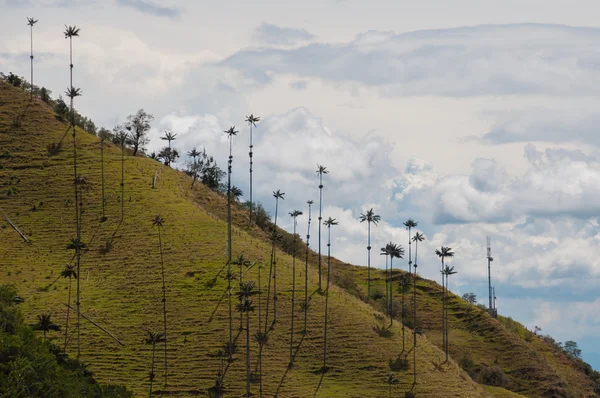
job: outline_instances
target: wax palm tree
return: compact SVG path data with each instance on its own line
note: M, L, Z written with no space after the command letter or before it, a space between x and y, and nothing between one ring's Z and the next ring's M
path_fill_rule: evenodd
M33 99L34 84L33 75L33 58L34 60L33 51L33 25L39 21L33 18L27 17L28 22L28 26L30 26L30 36L31 50L30 54L31 70L31 99Z
M249 171L250 175L249 190L249 200L250 204L249 209L249 222L251 226L252 220L252 216L253 200L252 196L253 190L252 176L253 168L253 143L252 139L253 135L253 127L257 127L256 123L260 121L260 117L252 115L247 116L245 120L249 125L250 129L249 154Z
M164 140L168 141L168 148L171 149L171 142L175 140L176 140L176 138L177 134L173 134L173 133L169 131L165 131L165 135L159 138L162 140Z
M399 259L403 258L404 250L402 246L391 242L386 246L390 259L390 280L389 284L390 288L390 298L389 303L390 307L389 311L390 317L390 327L393 323L393 258L399 258Z
M446 277L446 285L445 304L446 308L445 313L445 346L444 348L446 356L446 362L448 362L449 350L449 332L448 317L449 319L448 312L448 280L449 276L458 273L454 269L454 267L446 265L441 274Z
M328 316L328 302L330 282L331 264L331 226L340 224L333 218L329 217L324 223L328 229L328 259L327 278L325 308L324 333L324 343L323 366L323 372L327 372L327 367L326 363L327 357L327 338Z
M392 372L386 378L385 380L388 385L389 395L390 398L392 397L392 386L399 383L399 381Z
M306 241L306 245L305 268L305 284L304 307L304 326L303 333L306 334L307 332L307 319L308 305L309 307L308 300L308 263L310 244L310 236L311 214L311 207L314 202L311 200L307 201L308 207L308 223Z
M228 247L227 260L228 272L231 272L232 252L232 229L231 206L231 180L233 156L232 153L232 145L233 137L237 135L238 131L235 130L235 126L233 126L223 132L229 137L229 149L228 172L227 198L228 220ZM229 360L233 359L232 358L233 337L232 334L232 301L231 280L228 278L229 310Z
M273 270L273 325L277 320L277 299L278 301L277 292L277 270L276 249L275 240L273 240L272 245L271 262ZM273 196L276 201L276 205L274 221L274 230L278 229L277 228L278 206L279 199L284 200L284 193L279 190L273 192Z
M156 345L162 342L166 342L166 338L163 333L156 332L152 332L148 331L145 341L146 344L152 345L152 353L151 370L149 374L150 386L150 397L152 397L153 391L153 383L155 376L154 370L155 358L155 349Z
M388 259L389 255L388 246L387 244L386 246L381 248L380 251L380 255L386 256L385 257L385 307L386 315L390 314L389 313L389 288L388 288L390 280L389 272L388 267Z
M293 247L292 276L292 302L291 319L290 342L290 361L289 363L290 367L293 366L293 351L292 347L293 345L294 323L295 303L295 295L296 265L295 267L296 259L296 239L297 217L303 214L300 210L295 210L289 214L293 219Z
M165 372L164 377L165 380L164 385L165 391L167 386L167 370L168 366L167 361L167 318L166 295L165 273L164 262L161 230L163 226L164 220L160 215L156 215L152 222L153 227L156 226L158 231L159 243L160 260L161 264L162 288L163 317L164 317L163 327L164 345L164 368Z
M416 354L417 340L416 336L417 332L417 317L416 294L416 283L418 263L418 243L424 241L425 238L423 234L417 231L411 240L415 243L415 247L413 283L413 374L414 378L413 383L416 384L417 373L416 360Z
M64 346L63 350L66 351L67 344L68 340L68 331L70 312L72 279L77 278L77 274L73 265L67 264L61 272L60 276L64 278L69 278L68 301L66 321L65 328L65 337Z
M198 165L196 159L202 154L195 148L194 148L186 154L188 155L188 156L193 158L193 175L192 188L197 178L197 171Z
M43 333L43 341L45 344L47 332L52 331L56 331L60 330L60 326L54 323L51 319L51 313L44 313L37 316L38 322L32 326L36 330L41 330Z
M101 176L102 198L102 213L101 222L106 222L107 218L105 214L105 206L106 202L105 197L105 190L104 167L104 147L106 138L107 137L103 134L100 135L101 145Z
M322 178L324 174L328 174L329 172L326 167L321 165L317 165L318 167L317 171L316 171L319 176L319 212L318 223L319 227L318 232L318 263L319 283L318 287L320 292L322 290L322 276L321 253L321 235L322 213L322 195L323 185Z
M252 281L240 283L239 290L237 295L240 302L236 307L236 308L240 314L245 314L246 320L246 397L250 397L250 385L251 381L250 364L250 326L249 322L250 318L250 312L254 312L254 306L250 297L256 294L256 284Z
M370 238L371 234L371 230L370 226L372 222L376 227L379 221L380 223L381 217L375 214L372 208L365 213L365 214L361 213L359 218L361 223L366 221L368 224L368 243L367 247L368 253L368 294L367 296L370 301L371 295L370 291L371 281L370 271L371 249L371 240Z
M411 230L412 228L416 228L419 222L415 222L412 218L409 218L408 220L403 223L403 224L408 230L409 255L409 274L413 273L412 272L412 258L411 247L412 243L411 238Z
M74 178L76 179L78 175L77 170L77 149L75 123L74 110L74 98L81 95L81 91L73 87L73 37L79 37L79 29L74 26L65 26L65 39L69 38L70 58L70 84L66 93L70 100L70 126L72 130L73 146L73 162ZM76 294L77 298L78 328L77 336L77 359L79 359L80 353L81 338L80 331L80 313L79 309L80 301L80 273L81 257L80 248L77 246L76 251L77 285L77 290ZM76 231L77 241L81 242L80 212L79 207L78 189L75 185L75 211Z
M450 247L443 246L439 249L436 249L435 253L441 260L441 267L442 289L442 344L444 348L446 345L445 338L446 340L445 327L445 308L446 308L445 304L446 290L444 280L444 275L443 273L445 265L445 259L449 258L454 256L454 253Z

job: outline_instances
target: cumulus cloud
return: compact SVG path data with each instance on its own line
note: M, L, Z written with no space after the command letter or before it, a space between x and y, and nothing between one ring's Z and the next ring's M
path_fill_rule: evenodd
M271 81L270 73L315 77L334 82L357 82L380 89L382 94L395 96L414 95L436 95L456 97L471 96L521 94L580 95L597 94L600 80L600 60L595 51L599 28L580 28L557 25L517 24L513 25L494 25L422 31L400 34L389 32L370 31L359 35L352 41L338 44L314 43L292 49L256 48L242 50L223 61L223 65L239 70L246 76L264 84Z
M302 42L311 41L314 37L314 35L304 29L285 27L263 22L255 30L253 34L254 39L263 44L274 45L293 45Z

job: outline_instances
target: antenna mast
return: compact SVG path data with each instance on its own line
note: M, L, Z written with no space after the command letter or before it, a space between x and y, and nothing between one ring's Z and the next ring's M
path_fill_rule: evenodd
M493 261L493 257L491 255L491 239L488 235L486 241L487 245L487 250L488 272L488 284L489 304L488 308L489 310L491 315L495 317L493 314L494 305L493 300L493 295L491 283L491 262Z

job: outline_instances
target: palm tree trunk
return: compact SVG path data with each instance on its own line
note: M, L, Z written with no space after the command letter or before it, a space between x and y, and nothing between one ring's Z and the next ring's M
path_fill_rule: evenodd
M121 191L122 189L121 202L121 222L123 222L124 218L124 146L125 140L123 136L122 139L121 147L122 153L122 157L121 162L122 174Z
M261 268L259 264L258 271L258 333L260 334L262 329L261 328ZM263 346L261 338L259 341L259 351L258 355L259 369L259 397L262 398L262 352Z
M405 321L404 317L405 307L405 292L406 286L403 282L402 287L402 304L401 313L402 333L402 352L406 351L405 350L405 324L404 326Z
M411 243L412 245L411 238L411 227L409 227L408 230L409 234L408 239L409 257L409 276L412 272L412 266L411 247Z
M250 370L250 336L249 311L246 311L246 397L249 398L250 396L250 383L251 379Z
M370 221L368 221L368 244L367 248L368 252L368 291L367 300L370 301L371 297L371 289L370 291L371 283L371 266L370 268L371 252L370 230Z
M47 332L44 328L43 333L43 343L45 343L46 339L46 334Z
M294 324L295 302L295 280L296 274L295 270L296 254L296 219L294 216L293 223L294 221L293 236L293 249L292 272L292 300L291 319L290 342L290 363L289 361L290 366L293 365L293 350L292 348L293 344Z
M442 282L442 346L445 347L445 291L444 276L443 272L444 266L444 260L442 256L442 270L441 274Z
M152 348L152 360L151 364L150 383L150 398L152 397L153 385L154 373L155 353L155 344L153 341Z
M31 99L33 99L33 89L34 91L33 84L34 84L33 77L33 61L34 57L33 56L33 24L30 25L31 49L30 55L31 67Z
M278 301L277 292L277 272L276 264L277 266L275 239L273 241L272 252L273 274L273 323L277 322L277 299ZM275 220L274 231L276 231L277 227L278 202L278 198L276 198L276 203Z
M318 222L319 226L318 231L318 277L318 287L319 291L322 291L322 276L321 253L321 235L322 213L322 191L323 187L322 180L322 173L319 173L319 213Z
M102 138L101 141L101 173L102 195L102 220L106 219L105 218L105 189L104 168L104 138Z
M388 287L389 279L388 260L388 256L386 255L385 255L386 266L385 271L385 303L386 315L389 315L389 291Z
M330 226L328 226L328 245L327 243L328 251L328 260L327 281L326 290L325 299L326 297L325 305L325 309L324 332L324 343L323 366L323 373L325 373L327 369L326 363L327 357L327 338L328 316L328 299L329 295L330 273L330 258L331 254L330 247L331 246L330 239Z
M253 168L253 149L252 134L253 132L252 123L250 123L250 141L249 150L250 148L249 155L249 198L250 203L249 210L249 225L253 224L252 223L252 216L253 198L252 200L253 194L252 196L253 190L252 192L253 184L252 176Z
M78 336L77 360L80 356L81 337L80 332L80 265L81 255L80 250L81 236L79 207L78 188L76 184L74 184L75 192L76 227L76 232L78 244L76 248L77 278L76 306L77 308L77 338ZM70 97L71 119L71 123L73 142L74 183L77 178L77 152L76 135L74 115L74 111L73 96ZM72 37L70 37L70 89L73 89L73 72L72 49Z
M308 260L310 244L310 234L311 212L311 207L309 203L308 225L307 232L307 244L306 248L305 267L305 284L304 307L304 334L308 333L307 332L307 323L308 301Z
M446 275L446 319L445 330L446 336L445 340L446 346L445 345L446 357L446 361L448 361L449 349L449 333L448 320L449 316L448 299L448 275Z
M162 293L163 297L162 300L163 304L164 328L164 366L165 370L164 379L164 391L167 387L168 364L167 357L167 317L166 296L165 273L164 266L164 262L162 246L161 228L159 225L158 229L159 237L159 245L161 261L162 287Z
M243 281L242 265L240 262L239 267L239 279L238 286L242 286L241 285ZM239 331L241 332L243 329L243 314L244 313L240 312L240 322Z
M196 158L194 155L193 162L193 179L192 184L191 186L193 187L195 182L197 178L197 167Z
M232 328L232 302L231 279L232 244L232 234L231 201L231 190L232 158L232 135L229 138L229 146L228 177L227 199L228 221L228 255L227 259L228 275L228 302L229 324L229 360L232 360L233 343Z
M416 295L416 285L417 271L418 263L417 265L418 244L418 240L415 243L415 258L413 280L413 377L413 384L416 384L417 378L416 356L417 340L416 334L417 328L417 318Z
M393 324L393 258L394 257L390 256L390 265L389 296L389 306L390 324L390 328Z
M68 335L69 319L70 315L71 297L71 293L72 279L70 275L69 278L69 282L68 299L67 314L66 318L65 333L65 337L64 346L63 350L66 351L67 344L68 340Z

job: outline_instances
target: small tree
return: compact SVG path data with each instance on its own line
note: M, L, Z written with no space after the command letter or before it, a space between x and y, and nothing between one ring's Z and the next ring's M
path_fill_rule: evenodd
M466 301L471 304L476 305L477 303L476 295L474 293L470 292L462 295L462 299Z
M237 295L240 302L236 308L240 314L245 314L246 322L246 397L250 398L250 385L251 381L250 364L250 312L254 312L254 306L252 302L251 297L256 294L256 284L252 281L240 283L239 291Z
M567 354L573 358L577 359L581 358L581 349L578 348L578 344L574 341L566 341L564 344L564 349Z
M146 112L141 108L136 114L128 116L124 127L129 131L129 137L128 135L129 143L133 149L132 155L136 156L139 150L144 150L145 146L149 141L147 134L150 129L150 124L154 118L154 116Z
M392 396L392 388L394 385L399 383L399 381L392 372L386 378L385 380L387 385L388 385L389 397L391 398Z
M165 147L158 153L157 157L158 159L162 159L165 165L169 166L179 158L179 152L175 149L169 147Z

